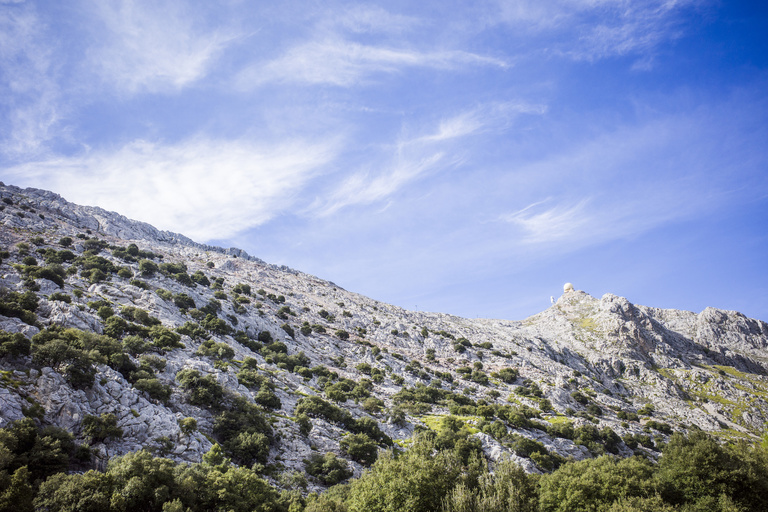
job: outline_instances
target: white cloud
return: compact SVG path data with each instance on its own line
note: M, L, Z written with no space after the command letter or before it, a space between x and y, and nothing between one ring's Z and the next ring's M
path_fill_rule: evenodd
M400 33L413 28L420 24L419 20L411 17L392 13L378 6L370 5L351 5L341 13L335 8L325 23L332 27L340 27L355 33Z
M556 39L548 41L547 50L578 60L592 60L611 56L650 52L663 41L679 37L684 19L683 15L689 8L708 2L706 0L510 0L498 0L498 19L530 34L545 34Z
M55 72L51 50L45 43L44 33L46 29L31 5L9 7L0 11L0 93L0 103L7 117L2 125L2 151L11 156L34 154L42 152L44 143L57 135L56 128L61 118L58 88L52 76Z
M504 215L500 219L518 226L525 232L522 243L539 243L560 242L579 237L584 228L588 226L594 227L590 215L585 211L589 200L585 199L574 205L559 205L551 207L542 211L541 206L552 200L546 200L531 204L516 212Z
M370 172L359 172L351 175L346 179L327 197L317 202L310 207L310 211L320 216L330 215L340 209L348 206L373 203L389 197L406 185L415 181L435 168L440 163L445 161L445 153L437 152L417 159L405 158L396 158L394 163L378 174L374 175Z
M93 27L97 40L88 53L90 65L108 82L119 89L132 93L145 90L158 91L179 89L198 80L207 74L215 57L237 36L220 31L200 27L206 20L194 18L192 6L170 0L123 0L112 2L90 0L90 9L97 19Z
M384 163L376 169L367 169L351 174L324 198L315 201L308 211L318 215L329 215L347 206L368 204L387 199L405 187L431 174L456 167L465 161L468 148L458 149L456 140L491 130L501 130L517 115L524 113L541 114L546 110L545 106L510 102L483 105L441 120L426 133L403 138L385 150L391 153L380 158Z
M78 157L54 159L21 165L4 171L7 178L15 183L54 190L69 200L81 204L94 204L138 220L146 221L160 228L179 232L199 241L228 238L245 229L262 224L292 207L295 195L335 157L337 144L334 140L312 143L298 141L259 146L247 141L221 141L198 137L173 145L163 145L140 141L133 142L113 152L101 151Z
M345 87L356 85L369 79L371 75L385 73L396 73L408 67L420 67L440 69L457 69L469 66L486 66L507 67L506 63L498 59L468 52L452 50L424 52L401 48L391 48L361 44L341 39L327 39L301 44L291 49L281 57L263 65L259 64L246 69L239 75L237 82L240 88L247 89L269 82L287 83L292 82L308 84L325 84Z
M438 142L493 130L497 131L507 126L519 114L532 114L541 115L547 111L546 105L521 102L498 102L485 104L440 121L437 128L434 132L400 143L404 145L415 143Z

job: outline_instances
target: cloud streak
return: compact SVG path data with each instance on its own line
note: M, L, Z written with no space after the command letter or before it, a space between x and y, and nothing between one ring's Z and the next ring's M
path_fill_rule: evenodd
M368 83L375 75L397 73L408 68L428 68L446 70L457 70L477 66L490 66L504 68L508 66L506 62L495 58L458 50L441 50L424 52L410 49L368 45L341 39L334 38L304 43L292 48L280 57L265 64L255 64L240 73L236 81L240 89L249 89L267 83L295 83L308 85L317 84L346 87Z
M93 29L100 44L93 46L88 53L89 65L108 83L119 90L130 93L149 91L153 92L178 90L203 78L209 71L215 59L238 35L208 28L202 28L190 12L190 6L171 1L122 0L115 2L105 2L94 0L90 2L90 10L96 18Z
M550 45L549 49L555 53L577 60L595 60L609 57L652 52L657 46L665 41L679 37L685 20L684 16L689 10L707 2L703 0L642 0L638 1L616 0L499 0L497 4L500 21L534 36L544 35L559 38L559 42Z
M198 137L172 145L162 145L139 140L126 145L113 152L101 151L78 157L53 159L21 165L4 171L7 178L18 184L43 182L72 201L82 204L96 204L135 219L150 222L160 228L180 232L200 241L230 237L248 228L262 224L292 207L297 193L334 158L337 150L337 141L331 140L312 143L304 141L285 142L274 146L260 146L244 141L223 141Z
M57 136L56 129L61 119L61 108L59 104L59 89L52 76L55 72L51 50L44 40L44 25L31 5L19 5L0 9L0 104L7 122L2 124L2 151L11 157L36 155L43 151L45 142Z
M542 105L509 102L483 105L441 120L429 131L409 137L404 137L388 149L391 153L382 159L387 163L376 169L370 168L352 173L324 198L315 201L309 209L314 215L326 216L348 206L369 204L389 198L405 187L429 175L453 169L463 163L469 150L468 144L464 143L464 149L458 150L456 146L457 141L488 131L500 131L507 127L516 116L522 114L543 114L547 108Z

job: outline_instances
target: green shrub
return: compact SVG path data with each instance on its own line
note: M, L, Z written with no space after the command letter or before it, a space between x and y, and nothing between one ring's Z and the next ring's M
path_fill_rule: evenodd
M49 300L54 301L59 301L67 303L71 303L72 299L68 294L60 292L55 292L48 297Z
M147 259L143 259L139 261L139 270L142 276L147 277L151 277L155 275L159 270L159 268L157 264Z
M195 340L202 340L208 336L208 332L198 324L194 322L188 321L181 326L177 327L176 330L179 334L186 335Z
M172 292L161 288L157 288L159 289L155 290L156 294L164 300L169 301L173 300L174 296Z
M115 415L110 413L104 413L99 416L90 415L86 415L82 421L81 426L84 434L94 442L101 442L110 438L119 439L124 435L122 429L117 426L117 419Z
M285 323L280 326L282 330L286 332L291 338L295 338L295 331L289 324Z
M232 359L234 357L235 353L234 349L225 343L216 342L211 339L210 340L204 341L198 349L195 354L207 357L211 357L224 360Z
M210 283L209 279L199 270L190 275L192 281L197 284L208 287Z
M248 284L239 283L232 288L233 292L236 293L248 296L252 295L251 294L251 288Z
M0 331L0 357L7 356L24 356L29 355L31 344L30 340L20 333L9 333L4 331Z
M367 435L362 433L360 434L354 434L346 436L339 443L341 450L351 458L356 461L364 465L369 466L375 462L378 454L378 445Z
M152 398L164 402L170 398L171 394L171 389L169 386L162 384L157 378L152 378L150 379L138 379L133 385L137 390L145 392Z
M132 279L130 282L131 285L144 290L150 290L151 286L147 283L144 281L136 279Z
M304 460L305 469L308 474L316 478L324 485L334 485L343 481L352 476L352 472L348 467L347 462L337 457L332 453L321 455L317 453L313 453L310 458Z
M190 404L210 408L215 410L221 408L225 393L224 388L218 383L213 375L202 376L199 371L190 369L186 369L179 371L176 375L176 379L179 383L180 387L187 392L187 400Z
M37 295L30 291L22 293L16 292L10 292L4 288L0 290L0 315L17 318L26 324L33 325L37 325L37 315L33 312L37 311L38 303Z
M517 379L519 375L519 371L514 368L504 368L496 372L492 373L491 376L500 380L503 382L510 384L514 383Z
M258 404L268 409L279 409L281 406L281 402L273 390L268 387L262 387L257 393L254 397L254 401Z

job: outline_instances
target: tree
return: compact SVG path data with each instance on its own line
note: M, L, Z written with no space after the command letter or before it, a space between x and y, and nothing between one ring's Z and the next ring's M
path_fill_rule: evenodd
M180 429L183 434L188 436L192 434L193 432L197 430L198 425L196 419L192 417L185 417L187 418L180 419L178 423L179 423Z
M376 442L364 433L345 436L339 443L341 450L352 458L352 459L365 465L370 465L376 461L378 449Z
M409 450L398 455L391 451L383 453L369 471L350 484L348 497L346 504L350 512L431 512L440 510L443 499L455 485L462 471L462 463L455 455L447 451L435 451L434 444L424 439L419 439Z
M99 416L90 415L86 415L83 420L81 426L85 435L91 438L92 442L99 442L104 441L109 438L118 438L122 437L123 433L122 429L117 426L117 420L115 415L111 413L104 413Z
M590 459L561 466L556 472L543 476L540 481L539 507L541 512L566 512L582 510L597 510L609 506L620 498L645 497L653 493L652 473L654 468L647 460L636 457L620 460L607 455L594 459Z
M27 466L22 466L15 471L12 475L8 486L4 491L0 491L0 511L17 512L33 512L33 505L34 491L30 483L30 473Z
M305 468L308 474L316 478L325 485L334 485L350 477L353 473L348 467L347 462L337 457L332 453L327 453L323 456L318 453L313 453L309 459L304 460Z
M446 498L443 504L443 512L534 512L538 511L537 504L536 480L525 473L520 466L509 460L497 464L493 474L484 469L478 480L478 486L471 486L460 481Z
M103 473L91 470L83 474L71 474L59 473L50 477L42 483L34 502L35 509L39 510L63 512L111 512L115 510L112 506L112 497L114 486L112 479Z

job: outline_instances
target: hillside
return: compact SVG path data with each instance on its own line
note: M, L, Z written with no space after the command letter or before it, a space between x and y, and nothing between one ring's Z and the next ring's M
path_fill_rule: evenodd
M240 250L211 247L98 208L75 205L50 192L1 185L0 288L0 429L26 417L70 431L77 445L90 447L91 466L104 469L111 458L144 449L177 462L199 463L217 442L236 464L257 468L274 484L289 489L288 478L304 474L307 491L319 491L336 481L306 463L329 452L345 462L355 478L375 460L377 450L410 445L414 432L442 429L444 416L456 418L490 461L513 460L529 473L549 472L567 460L580 461L608 452L625 458L637 453L656 460L673 433L703 430L723 440L760 441L768 421L768 323L710 307L699 313L640 306L611 294L598 298L568 287L549 309L521 321L463 318L437 313L409 311L350 292L312 275L262 262Z

